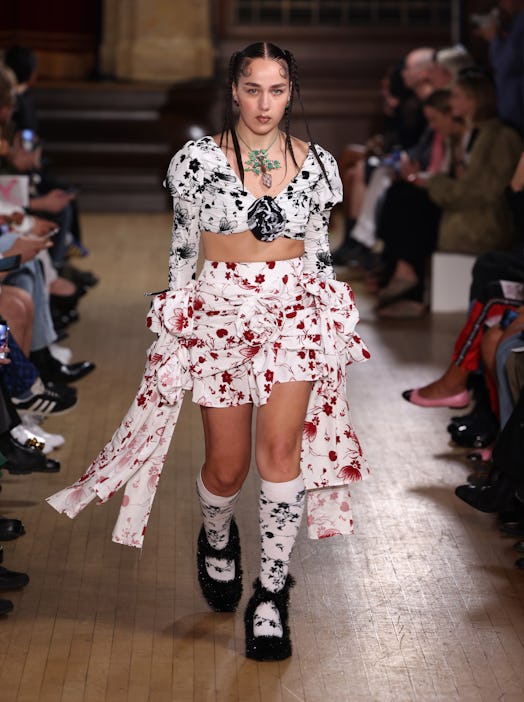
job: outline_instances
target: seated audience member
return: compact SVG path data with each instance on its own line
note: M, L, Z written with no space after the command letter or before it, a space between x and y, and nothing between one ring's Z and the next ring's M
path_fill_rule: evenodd
M435 248L440 218L440 210L428 196L427 181L439 173L453 173L454 164L463 142L465 131L464 125L453 116L451 109L450 92L446 90L438 90L431 94L424 103L425 116L428 121L430 139L428 144L422 141L419 150L413 150L401 163L399 176L385 192L377 219L377 237L383 242L382 267L377 279L379 287L379 317L418 316L424 312L423 302L426 260Z
M520 345L507 357L505 373L509 382L512 397L507 417L490 455L490 461L485 466L491 468L487 473L480 463L480 468L468 477L468 483L458 486L455 490L456 496L474 509L487 513L497 513L501 535L524 538L524 464L522 458L524 454L524 434L522 430L524 423L524 330L518 336ZM514 549L520 553L524 553L524 540L514 544ZM524 558L520 557L514 564L520 569L524 569ZM520 314L520 330L524 329L524 314Z
M60 464L56 461L46 457L42 451L43 447L35 442L21 442L13 435L12 431L22 423L0 376L0 457L3 470L7 470L10 474L21 475L37 472L57 472L60 468ZM3 346L2 348L7 357L0 359L0 369L11 363L9 356L9 348Z
M16 114L16 102L12 104L12 97L18 90L15 74L9 68L0 67L0 125L9 138L9 148L3 156L0 168L4 173L23 174L29 176L31 185L29 212L53 221L57 231L53 238L49 253L57 270L67 276L74 285L82 289L95 285L99 281L91 272L76 269L67 261L68 251L87 253L81 242L79 219L75 193L68 187L56 182L42 166L42 151L40 141L37 134L33 133L32 146L28 147L12 117ZM8 52L13 67L23 79L27 79L27 73L34 64L36 60L32 51L23 47L15 47L16 51ZM17 96L19 101L28 93L27 89ZM2 108L2 92L7 97ZM34 80L36 69L31 74L30 81ZM25 112L29 111L26 103Z
M361 253L360 258L365 262L373 259L366 250L375 246L377 240L376 231L376 224L377 216L384 194L395 178L395 169L386 160L386 165L375 157L371 157L367 162L375 161L377 165L372 172L361 203L360 212L351 232L351 239L366 248ZM473 66L473 60L465 48L459 45L442 49L436 52L428 72L428 76L433 88L433 93L446 89L452 84L461 69ZM427 124L417 143L402 152L397 167L407 160L418 162L422 171L426 171L430 161L434 137L432 126ZM424 116L427 122L427 98L423 103Z
M474 66L474 60L465 47L459 44L453 46L443 48L435 52L432 63L429 68L428 74L429 80L434 90L443 89L450 89L455 82L461 72Z
M421 101L432 91L428 78L428 71L433 59L434 49L421 47L408 53L399 68L393 69L384 79L382 89L386 134L376 135L369 140L367 147L351 145L346 148L339 159L339 168L343 185L344 196L343 207L346 219L343 243L332 253L334 265L345 265L352 259L355 250L360 248L351 237L351 231L360 213L369 174L365 158L371 154L380 154L389 153L395 146L401 149L406 149L416 144L426 126Z
M478 255L491 250L508 249L515 243L516 238L510 212L504 192L514 170L522 145L520 138L513 128L505 126L494 116L496 109L492 82L484 75L475 71L460 76L452 91L451 105L453 117L463 120L470 136L462 157L457 159L451 174L438 173L428 179L415 176L413 182L427 189L430 200L441 210L436 248L440 250ZM397 273L392 278L398 277L405 288L410 280L414 282L420 278L399 252ZM409 228L397 228L397 234L394 244L398 250L407 250L402 240L410 236ZM403 316L394 309L390 313L383 311L382 316ZM398 301L390 300L399 308ZM386 221L387 228L392 225ZM421 314L424 308L420 305Z
M519 308L505 312L499 324L490 329L486 335L490 342L489 347L483 351L483 364L492 377L496 379L498 408L500 428L503 429L515 406L515 392L511 385L507 370L509 366L518 372L518 370L510 359L515 356L515 350L524 348L524 302L523 306ZM524 294L524 284L521 290Z
M17 97L15 109L12 117L18 132L27 129L32 130L35 134L39 135L39 128L37 115L31 88L36 81L37 75L37 61L35 53L30 48L16 45L7 49L4 56L4 62L6 66L12 70L16 77L17 82L16 91Z
M46 473L57 472L60 468L60 464L56 461L45 457L37 445L22 445L10 433L19 425L20 421L5 392L0 382L0 468L16 475L27 474L37 471ZM30 582L27 574L9 570L5 566L0 566L0 593L25 587ZM0 541L16 539L25 533L23 523L18 519L0 516ZM12 601L1 598L0 603L0 616L9 613L13 608ZM3 345L4 358L0 358L0 367L4 367L10 364L9 349ZM0 545L0 563L3 562L3 549Z
M31 238L12 233L5 233L0 238L0 251L5 257L20 254L22 258L22 266L6 276L4 280L4 285L13 285L27 291L32 299L34 310L30 350L30 358L37 367L43 380L67 383L80 379L92 371L95 365L87 361L69 364L61 362L52 356L49 347L57 341L57 336L51 315L45 279L40 261L35 258L39 251L43 250L49 245L45 238Z
M493 73L496 86L498 110L501 120L517 128L524 137L524 0L499 0L497 9L489 14L489 21L475 28L474 32L489 43L489 58Z
M512 412L493 447L492 466L487 476L472 483L458 486L454 492L458 497L472 507L482 512L490 513L498 512L503 525L501 532L508 533L519 529L522 535L524 511L524 464L522 460L524 453L524 435L522 431L524 420L524 386L520 386L518 398ZM524 567L523 558L515 563L520 568ZM524 551L522 547L519 551Z
M444 374L435 381L423 387L405 391L402 396L410 402L425 407L464 407L469 403L468 382L471 373L481 370L482 338L487 336L490 346L483 354L483 367L488 369L487 379L491 389L491 409L498 409L498 396L494 389L496 382L496 349L502 351L504 342L521 333L524 320L522 290L524 283L524 153L505 192L513 212L517 229L520 235L520 242L513 253L508 253L498 259L481 257L473 269L473 279L471 289L471 304L468 318L457 339L451 362ZM506 312L507 323L498 324L499 320L504 320L504 314L508 309L517 312L509 318ZM496 328L486 331L490 319ZM506 408L501 421L507 421ZM459 421L465 422L463 416Z
M438 250L477 254L487 251L510 248L516 241L509 208L505 200L504 191L511 178L517 164L523 143L515 130L502 124L497 116L495 96L492 81L483 74L472 71L459 76L452 90L452 112L455 117L463 119L467 128L472 129L474 142L465 164L457 164L457 178L439 174L428 181L429 196L442 210L439 232Z

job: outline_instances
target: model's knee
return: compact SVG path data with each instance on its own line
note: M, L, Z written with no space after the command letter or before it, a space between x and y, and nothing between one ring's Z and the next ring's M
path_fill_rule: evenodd
M257 463L260 469L267 469L280 472L284 474L295 471L300 455L300 450L301 442L300 438L287 435L281 435L273 438L265 442L257 452Z
M212 493L225 496L232 495L240 490L249 470L249 462L230 463L220 462L216 462L206 459L206 463L202 470L202 479L205 485Z

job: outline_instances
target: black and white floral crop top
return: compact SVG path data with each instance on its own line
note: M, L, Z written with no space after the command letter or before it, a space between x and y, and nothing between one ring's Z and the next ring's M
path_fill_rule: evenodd
M334 277L329 248L328 227L331 208L342 199L342 187L336 162L331 154L319 146L315 147L327 173L328 184L311 148L299 172L285 188L274 197L264 196L257 199L246 189L232 168L224 154L212 137L207 136L195 141L189 141L175 154L169 166L165 183L173 197L174 214L169 267L169 289L177 289L187 284L195 273L201 232L206 230L223 236L250 230L262 241L271 241L280 236L304 241L304 270L328 277Z

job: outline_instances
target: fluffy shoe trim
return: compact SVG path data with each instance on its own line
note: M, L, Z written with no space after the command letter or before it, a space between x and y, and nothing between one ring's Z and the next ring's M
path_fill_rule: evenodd
M232 612L236 610L242 594L242 577L240 544L238 528L233 518L230 524L229 540L225 548L218 550L212 547L207 540L203 525L199 533L197 551L197 560L198 580L204 597L211 609L218 612ZM206 566L206 557L221 559L233 560L235 567L235 577L229 581L217 581L209 576Z
M253 584L254 592L249 601L245 613L246 657L252 659L260 661L274 661L283 660L291 656L292 650L288 621L289 589L294 586L295 582L292 576L288 575L284 587L278 592L272 592L263 587L258 577ZM273 603L278 611L283 631L283 636L255 636L253 628L255 611L260 604L269 602Z

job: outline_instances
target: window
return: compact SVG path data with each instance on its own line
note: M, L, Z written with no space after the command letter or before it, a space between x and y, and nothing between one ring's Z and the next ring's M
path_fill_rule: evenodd
M408 27L429 27L438 28L450 26L452 2L448 0L234 0L232 4L232 24L238 26L262 25L308 27L315 26L356 26L379 27L383 26Z

